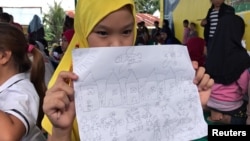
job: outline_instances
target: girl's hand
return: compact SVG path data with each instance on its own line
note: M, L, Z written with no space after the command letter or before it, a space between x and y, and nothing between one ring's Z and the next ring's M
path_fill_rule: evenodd
M206 19L202 19L200 25L204 27L207 23L207 20Z
M205 73L205 68L203 67L198 67L198 63L194 61L193 63L192 61L193 66L196 71L196 74L194 80L194 84L196 84L197 85L200 96L201 103L204 109L206 108L206 105L211 93L211 90L214 83L214 81L209 75Z
M75 118L75 110L74 95L74 91L72 85L70 81L72 81L77 80L78 76L71 72L69 72L63 71L65 72L60 72L54 86L47 90L46 95L44 99L43 108L44 112L52 123L53 127L61 129L67 129L72 128L73 122Z

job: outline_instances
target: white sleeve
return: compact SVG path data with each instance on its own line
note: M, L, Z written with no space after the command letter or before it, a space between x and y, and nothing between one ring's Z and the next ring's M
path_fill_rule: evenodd
M5 98L4 102L1 107L1 111L2 110L5 112L15 116L16 117L25 125L26 131L26 135L27 135L32 127L36 125L37 118L38 112L39 102L39 98L36 92L31 83L27 83L27 81L23 83L22 86L14 86L14 85L10 88L9 88L2 93L1 94L7 95L9 96L4 96Z

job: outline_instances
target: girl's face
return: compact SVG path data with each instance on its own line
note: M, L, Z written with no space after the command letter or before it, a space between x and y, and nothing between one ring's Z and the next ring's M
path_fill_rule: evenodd
M167 38L167 33L163 32L161 32L160 35L163 40L166 40Z
M221 4L224 3L224 0L211 0L212 4L216 7L220 7Z
M134 42L134 18L130 9L130 8L126 6L122 8L114 12L113 12L107 16L96 25L87 38L89 46L90 47L119 46L132 46Z
M63 52L65 52L69 44L69 42L68 42L66 37L64 36L62 37L61 48Z
M190 28L191 30L195 30L195 25L191 24L190 23Z

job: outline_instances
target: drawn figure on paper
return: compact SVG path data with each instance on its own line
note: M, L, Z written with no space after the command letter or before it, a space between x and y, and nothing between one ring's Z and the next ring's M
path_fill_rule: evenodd
M127 60L127 64L130 65L136 64L141 62L141 54L140 53L136 53L135 50L135 48L128 48L127 53L126 51Z
M79 96L81 98L81 102L83 109L84 112L88 112L99 109L100 105L99 103L98 90L97 84L95 82L91 73L86 77L86 79L85 80L89 79L91 83L85 84L85 82L86 81L81 82L82 84L80 90L81 90Z
M158 89L157 78L155 73L155 69L149 76L146 81L146 89L144 93L143 94L147 101L148 100L157 100L158 96Z
M135 48L128 48L124 54L122 54L118 55L115 59L115 63L122 64L122 66L120 68L119 72L121 73L127 70L130 66L135 65L142 62L142 57L141 53L137 53L135 52Z
M145 130L147 133L148 134L152 134L153 130L153 127L155 119L152 113L150 112L149 105L145 105L143 109L144 109L141 117L142 117L145 122Z
M154 133L153 137L154 139L152 140L157 141L161 141L161 132L160 128L161 128L157 120L156 122L155 120L154 124L153 128L154 126Z
M87 118L82 118L81 121L83 124L83 126L78 128L81 128L84 133L86 133L86 137L85 135L84 140L87 140L98 141L102 140L101 129L100 131L101 127L97 120L98 120L98 117L96 116L92 117L91 116L91 120L85 119Z
M160 99L165 101L170 99L172 95L176 95L176 93L180 90L176 89L177 84L175 79L169 79L164 81L165 84L164 84L166 88L165 89L166 93L164 93L162 99Z
M175 118L172 118L174 117L169 115L171 114L165 114L166 120L165 120L163 125L162 126L162 130L163 128L162 133L163 133L162 136L164 136L164 140L171 141L174 137L176 134L174 133L178 133L180 132L175 130L179 128L175 128L179 126L179 125L175 123L177 123Z
M176 53L174 52L169 52L171 53L167 53L164 55L163 68L167 68L171 66L175 66L178 65L177 59L178 60L177 58L176 60Z
M166 83L165 85L165 80L158 80L158 99L160 100L164 100L165 98L165 96L164 96L166 93L166 85L165 87Z
M166 60L162 62L162 68L165 72L164 77L165 80L174 79L176 78L176 73L173 68L173 64L169 63L168 60Z
M127 129L128 129L129 133L139 132L139 131L143 130L142 118L140 116L140 111L136 108L132 108L134 109L131 109L127 111L126 112Z
M141 61L141 54L132 54L128 55L128 64L130 65L138 63L142 62Z
M140 99L139 94L139 83L134 73L131 71L128 78L126 82L126 87L127 103L128 105L137 104L141 101L138 100Z
M136 63L140 63L141 61L141 53L135 53L135 48L128 48L126 51L126 53L118 56L115 60L116 63L126 63L127 65L131 65Z
M111 112L110 114L109 112L109 117L106 117L101 120L101 121L105 128L103 129L106 129L109 133L110 136L115 137L118 135L118 131L119 125L120 127L123 123L124 122L120 119L118 119L115 112Z
M107 85L105 98L106 100L105 105L108 107L118 106L122 104L122 100L121 89L118 79L114 72L112 72L112 73L108 79L107 82L106 86Z

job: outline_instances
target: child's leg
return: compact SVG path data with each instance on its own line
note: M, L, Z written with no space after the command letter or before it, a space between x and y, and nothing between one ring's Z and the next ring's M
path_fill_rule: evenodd
M213 110L209 110L211 111L211 115L209 120L216 121L223 119L223 114L221 112Z
M246 117L247 119L246 111L246 107L247 103L245 101L240 108L239 106L239 108L232 111L226 111L228 112L223 111L223 112L213 110L212 108L211 113L211 117L207 119L211 121L211 122L215 122L225 124L242 125L246 124ZM218 120L215 120L219 118L220 118L220 114L222 114L222 118Z

